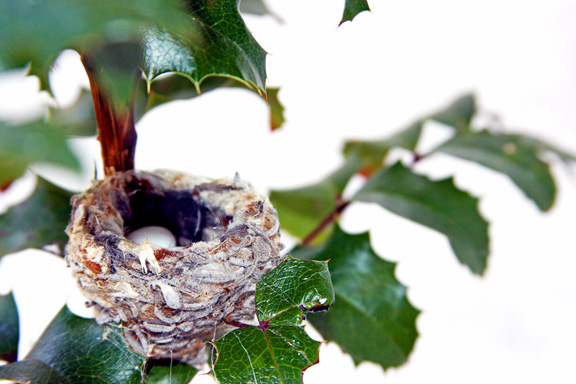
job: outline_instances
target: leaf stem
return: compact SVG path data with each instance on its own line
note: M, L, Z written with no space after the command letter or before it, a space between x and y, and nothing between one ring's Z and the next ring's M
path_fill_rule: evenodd
M337 206L331 214L327 217L307 236L302 241L302 245L307 246L305 245L310 245L315 238L322 233L323 230L325 229L338 218L341 214L352 201L343 201Z
M82 55L81 59L88 76L94 107L98 132L98 139L101 144L101 150L104 166L104 174L108 175L118 172L134 169L134 164L137 135L135 128L134 107L134 101L127 107L121 107L110 100L100 86L96 72L96 68L91 62L89 57Z

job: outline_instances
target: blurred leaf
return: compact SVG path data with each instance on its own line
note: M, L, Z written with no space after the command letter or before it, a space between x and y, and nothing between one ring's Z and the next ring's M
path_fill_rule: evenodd
M355 18L358 13L365 11L370 11L369 4L368 6L367 0L346 0L343 16L340 22L340 25L347 21L351 21Z
M508 176L524 193L530 199L536 204L541 211L548 211L554 203L556 192L555 184L551 174L549 165L538 157L540 150L536 141L521 135L496 134L485 131L480 131L457 136L440 146L437 151L445 153L478 163Z
M300 258L312 258L322 260L329 260L329 266L336 295L335 305L325 314L310 315L309 320L324 338L337 343L342 349L350 354L356 364L365 361L371 361L381 365L384 369L403 364L412 350L418 335L415 322L419 312L408 301L405 287L395 279L395 264L382 259L372 251L368 234L352 235L346 234L338 226L328 241L321 246L313 247L300 247L293 250L293 255Z
M63 49L72 48L84 53L86 48L109 42L127 41L138 42L141 26L153 26L184 34L189 23L185 14L180 10L177 2L170 0L142 0L135 2L131 0L103 0L99 1L85 0L49 0L27 1L0 0L0 39L2 46L0 53L0 68L4 69L24 67L31 62L31 72L39 76L43 87L48 87L48 74L51 64Z
M63 132L70 136L93 136L97 135L95 114L91 95L88 90L83 89L78 98L73 104L65 108L61 108L51 107L49 120L51 124L58 127Z
M285 121L284 114L284 108L280 101L278 97L279 88L267 88L267 101L270 113L270 127L272 131L281 128Z
M435 181L414 173L405 167L400 162L393 166L382 170L377 173L358 191L352 200L377 203L389 211L436 230L446 235L458 259L470 269L475 274L482 275L486 268L489 244L488 231L488 223L483 219L478 210L478 200L467 193L458 189L451 178Z
M255 87L259 93L265 93L265 61L266 53L253 38L243 21L238 10L239 0L224 0L220 1L198 0L187 2L188 10L191 16L190 28L192 32L186 36L172 34L156 28L151 28L145 31L143 39L145 54L145 73L149 83L153 82L155 78L161 74L171 72L180 74L190 79L198 88L205 78L216 75L232 78L244 83L249 87Z
M287 190L271 190L270 198L279 215L283 229L299 239L303 239L319 226L327 217L335 212L338 206L340 197L349 180L360 168L361 164L357 157L352 156L346 160L345 164L323 180L315 184ZM320 236L316 237L316 243L322 242L334 227L331 223Z
M363 169L362 173L367 176L371 176L375 172L382 167L384 161L390 150L396 147L403 148L408 150L414 152L421 136L424 120L419 120L406 128L391 136L383 140L367 141L351 140L346 142L343 151L346 157L356 156L362 160L363 164Z
M467 94L460 97L443 110L433 114L428 118L449 126L455 128L457 132L466 132L470 130L470 124L474 115L476 112L476 102L473 94Z
M70 218L70 200L72 193L64 190L39 177L38 176L36 189L30 198L19 205L11 207L5 214L0 216L0 257L7 254L30 248L40 248L48 244L57 243L62 249L68 239L64 231Z
M7 380L19 383L28 384L73 384L71 381L47 365L41 362L32 360L25 360L2 366L0 366L0 380Z
M268 321L287 310L296 307L308 311L314 311L327 310L334 302L334 292L326 262L298 260L288 255L275 269L261 278L257 284L256 299L258 320L263 321Z
M40 362L48 366L73 383L91 384L93 383L126 384L132 383L139 384L143 381L141 369L144 363L144 357L134 352L124 343L119 329L115 327L98 325L94 319L85 319L72 314L65 306L50 324L26 358L27 361L34 360ZM46 376L43 382L50 382Z
M0 295L0 359L9 362L17 361L19 336L19 321L18 312L12 292L5 295Z
M22 126L11 126L0 122L0 164L0 185L8 184L23 174L29 165L36 163L47 163L68 168L72 170L79 170L80 166L78 159L74 156L67 144L66 137L60 129L39 120Z
M302 373L306 368L318 362L319 342L312 340L307 334L302 327L291 325L272 325L263 330L256 327L247 327L238 329L226 335L214 343L217 352L216 363L211 373L216 378L220 384L233 384L260 383L275 384L302 383Z
M270 15L274 16L270 11L263 0L241 0L240 3L240 12L249 14L260 15Z
M146 374L147 383L154 384L184 384L189 383L196 374L197 374L198 370L192 366L181 362L170 359L155 359L147 361L146 366L147 376Z

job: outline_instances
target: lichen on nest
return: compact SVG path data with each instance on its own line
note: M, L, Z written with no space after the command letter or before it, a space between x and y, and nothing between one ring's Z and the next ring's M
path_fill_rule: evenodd
M73 197L71 220L67 229L69 240L65 250L67 260L83 293L96 308L98 323L121 323L125 340L134 350L147 356L176 359L198 366L207 361L205 342L227 332L232 324L252 322L255 311L254 295L256 283L261 276L274 268L281 260L280 228L277 213L266 197L256 193L250 184L239 179L212 180L170 171L130 171L115 173L97 182L85 192ZM166 227L176 236L177 248L163 248L145 241L139 244L127 239L130 232L152 225Z

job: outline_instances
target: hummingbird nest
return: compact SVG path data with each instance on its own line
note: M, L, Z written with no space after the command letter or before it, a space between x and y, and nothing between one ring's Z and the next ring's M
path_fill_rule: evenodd
M252 322L255 314L255 287L259 278L279 264L281 246L277 213L265 196L257 194L249 183L239 180L212 180L170 171L143 172L129 171L109 175L82 194L73 197L71 221L66 229L69 239L66 249L66 258L83 293L97 309L97 321L102 324L113 322L122 324L124 338L131 348L144 355L162 358L173 358L198 366L207 361L205 342L229 331L232 324ZM161 226L171 231L176 239L177 247L165 248L147 242L137 243L127 239L130 233L146 226Z

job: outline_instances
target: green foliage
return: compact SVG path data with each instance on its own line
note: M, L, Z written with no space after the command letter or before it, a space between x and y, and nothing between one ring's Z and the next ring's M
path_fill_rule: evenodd
M19 319L16 304L12 292L5 295L0 295L0 359L8 362L12 362L16 361L18 353L19 327Z
M343 191L350 179L360 168L361 162L357 157L351 156L341 167L323 180L315 184L288 190L271 190L270 199L277 210L282 224L283 229L299 239L303 239L322 223L322 221L332 215L338 208ZM331 222L315 240L317 243L323 240L333 231L333 225Z
M151 384L185 384L190 382L197 373L197 369L190 365L169 359L161 359L157 360L149 360L146 364L146 374L147 382Z
M40 121L36 121L25 125L17 126L13 126L0 122L0 136L2 139L0 142L0 185L7 185L14 180L22 176L29 165L37 163L45 163L62 166L74 170L79 170L79 163L68 147L65 134L53 126Z
M266 75L265 70L265 61L266 53L257 43L247 29L238 11L239 0L228 0L215 2L206 0L188 1L187 6L191 21L189 29L192 33L185 36L168 33L160 29L152 28L144 33L145 74L149 82L153 81L158 75L169 72L180 74L190 79L198 85L207 77L215 75L230 77L244 82L248 85L256 87L259 91L264 92Z
M501 134L485 131L473 132L457 136L440 146L436 151L445 153L471 161L475 162L507 175L524 193L530 199L543 211L549 210L553 205L556 193L555 184L551 174L549 164L541 160L539 146L544 146L544 144L539 145L537 140L526 140L525 136L512 134Z
M549 163L543 155L552 153L567 163L576 162L576 157L537 139L522 135L479 130L473 125L477 110L474 95L464 95L441 110L424 116L392 136L374 140L349 140L344 147L344 163L335 172L311 185L271 193L270 198L278 211L283 229L303 242L292 253L302 259L331 260L327 263L289 257L257 283L256 296L257 325L236 324L239 328L213 342L212 374L220 383L301 383L303 370L317 362L320 343L309 338L302 325L307 313L332 309L324 314L310 314L310 321L325 338L337 343L352 356L354 362L373 361L385 369L405 363L419 335L415 325L419 311L407 301L407 288L395 278L395 264L384 260L373 251L368 233L353 236L342 231L338 222L341 213L357 202L374 202L389 211L446 234L458 260L479 276L485 272L489 254L488 225L478 211L478 199L456 187L452 179L434 180L417 173L410 167L436 153L443 153L480 164L508 176L543 212L551 209L557 192ZM77 49L112 102L128 104L138 118L154 107L179 98L191 98L220 87L246 86L260 94L265 93L265 52L252 37L239 13L239 0L208 1L130 0L57 0L19 1L0 0L0 70L29 66L31 74L39 76L43 89L49 88L48 75L51 64L63 49ZM123 344L120 328L99 326L95 321L79 318L64 308L55 318L26 359L0 367L0 378L22 382L57 383L186 383L198 372L194 367L171 360L148 360ZM35 163L48 163L76 170L80 167L66 144L67 136L94 135L93 109L87 92L70 109L51 109L49 120L16 126L0 123L0 188L6 187ZM64 230L69 219L71 194L38 177L37 189L27 201L8 210L0 219L0 256L27 248L56 243L62 247L66 240ZM13 362L17 354L18 314L11 294L0 298L0 356ZM428 153L419 153L418 144L429 120L451 127L453 136ZM267 91L271 129L279 127L284 119L276 88ZM367 0L346 0L342 23L369 9ZM269 14L268 8L259 0L242 1L241 12ZM414 155L410 166L388 159L392 150L399 148ZM359 173L366 181L351 197L344 193L351 179ZM146 82L138 80L143 71Z
M382 259L371 249L369 234L352 235L345 233L338 226L331 237L321 246L295 248L292 253L297 257L328 260L336 297L335 304L326 314L312 315L309 319L314 326L325 338L336 343L350 354L356 364L365 361L372 361L379 364L384 368L401 365L405 362L413 347L418 335L416 328L416 319L419 313L409 302L406 295L407 288L395 278L395 264Z
M467 193L458 189L451 178L438 181L433 181L425 177L414 173L399 162L390 167L383 169L376 174L353 196L352 200L377 203L389 211L436 230L446 235L458 259L475 273L480 275L485 271L488 254L488 223L483 219L478 210L478 200Z
M358 13L365 11L370 11L370 9L367 0L346 0L344 12L340 24L341 24L347 21L352 21Z
M3 47L0 53L0 69L18 68L31 64L31 72L39 76L44 86L48 85L48 73L52 62L63 49L71 48L83 52L98 46L110 35L113 41L118 38L138 42L138 30L144 25L164 28L181 33L186 33L187 19L172 0L147 0L136 2L128 0L106 1L74 0L50 0L15 2L8 0L1 0L0 5L0 37Z
M144 363L144 357L135 353L123 342L119 328L99 326L93 319L84 319L74 315L65 306L50 324L24 361L0 367L0 379L15 380L19 377L35 377L34 382L48 383L59 382L91 384L92 383L103 383L118 384L141 383L142 377L141 368Z
M29 199L16 206L10 208L4 215L0 216L0 258L6 254L13 253L28 248L40 248L46 245L56 243L62 248L67 241L67 237L64 231L70 218L70 200L72 193L64 190L39 177L38 177L35 191Z
M264 276L258 281L256 297L257 309L257 316L260 321L269 321L283 312L293 308L298 307L306 311L327 310L334 300L334 292L326 262L297 260L288 255L279 266L272 272Z
M226 335L214 343L213 366L212 375L221 383L301 383L303 370L318 362L318 350L320 344L309 337L302 327L303 311L312 311L325 310L333 304L334 292L326 262L300 260L287 256L280 265L261 279L257 284L256 299L256 306L259 325L240 328Z

